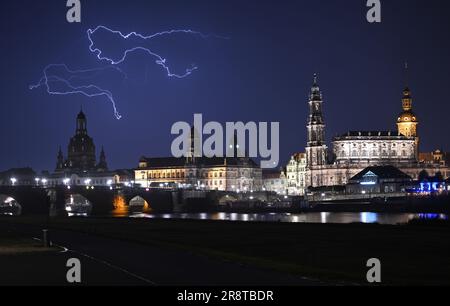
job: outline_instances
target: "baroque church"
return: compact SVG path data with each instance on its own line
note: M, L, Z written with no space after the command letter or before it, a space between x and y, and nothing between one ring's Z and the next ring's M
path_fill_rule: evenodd
M87 120L85 115L82 110L81 110L77 116L76 121L76 131L74 136L70 140L68 147L67 159L66 160L60 147L57 158L57 163L55 173L63 173L72 172L76 173L97 172L104 172L108 170L105 153L102 146L98 165L96 161L95 145L92 138L88 135L87 128Z
M96 157L96 148L93 138L89 136L87 129L87 119L82 109L76 117L76 126L75 135L71 137L68 146L66 159L60 147L57 157L56 168L54 172L49 178L48 183L54 186L60 185L75 186L79 185L86 186L109 186L121 183L128 182L133 179L132 172L126 169L122 170L109 171L106 159L106 155L103 148L101 149L98 163Z
M423 161L419 152L418 118L412 109L412 95L408 86L403 90L402 105L402 112L396 117L397 131L349 131L332 139L332 147L330 151L326 145L325 132L325 121L322 110L323 104L323 97L315 75L308 102L309 110L309 116L307 122L307 142L305 154L297 154L292 157L287 167L287 189L289 194L298 194L303 195L308 187L334 186L347 184L352 177L364 169L371 166L394 166L415 179L419 178L419 173L424 170L430 175L434 175L439 172L445 177L449 175L450 171L446 163L436 163Z

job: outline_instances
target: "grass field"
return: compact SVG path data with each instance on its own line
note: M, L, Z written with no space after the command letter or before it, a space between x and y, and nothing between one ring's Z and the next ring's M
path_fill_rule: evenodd
M179 248L193 252L220 258L333 282L366 284L366 262L370 257L382 260L382 284L411 285L419 285L450 284L450 224L442 222L421 223L397 226L370 224L322 224L262 223L186 220L107 218L71 218L52 219L48 224L47 218L1 218L0 222L24 223L83 232L169 248Z

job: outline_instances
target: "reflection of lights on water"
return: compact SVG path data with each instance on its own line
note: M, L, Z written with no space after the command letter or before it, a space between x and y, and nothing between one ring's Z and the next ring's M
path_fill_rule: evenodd
M448 216L444 214L427 213L423 213L421 214L415 215L414 218L416 219L433 220L448 220Z
M194 219L250 222L252 221L275 222L308 223L335 223L346 224L354 222L359 222L367 224L378 222L384 224L405 224L414 219L423 218L429 218L427 219L438 218L444 220L448 220L448 215L442 214L382 214L366 212L362 213L340 213L320 212L320 221L317 217L318 213L303 214L277 213L265 213L261 214L257 213L248 214L219 212L211 214L207 213L198 213L194 214L190 213L170 214L136 214L130 215L130 217L153 218L175 219L179 218L184 219Z
M362 223L373 223L377 222L377 215L376 213L364 212L360 214L360 219Z
M86 213L68 213L68 216L71 217L78 217L78 216L82 217L86 217L89 215Z
M222 212L220 213L218 213L218 219L221 220L226 220L226 214Z

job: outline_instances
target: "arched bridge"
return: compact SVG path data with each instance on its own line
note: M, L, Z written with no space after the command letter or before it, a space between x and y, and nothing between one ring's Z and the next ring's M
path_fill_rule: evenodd
M0 186L0 214L11 214L15 215L36 214L43 214L64 215L68 212L74 212L79 209L84 210L92 215L107 215L122 207L139 204L145 205L154 212L172 212L177 199L177 191L153 189L149 190L138 188L110 189L110 187L76 186L61 186L44 188L40 187L26 186Z

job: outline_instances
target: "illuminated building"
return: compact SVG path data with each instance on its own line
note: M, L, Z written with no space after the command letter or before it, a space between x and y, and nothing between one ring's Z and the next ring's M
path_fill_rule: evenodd
M270 192L274 192L278 194L286 194L287 192L287 181L285 173L285 171L281 169L265 169L267 170L263 170L262 174L263 180L263 190L266 191Z
M159 188L169 187L190 188L209 190L214 190L244 192L257 191L262 189L262 170L253 160L247 157L194 157L193 150L197 133L192 129L191 138L191 145L190 152L186 158L164 157L160 158L144 157L140 159L138 168L135 171L135 183L143 187L148 188L154 187ZM238 144L233 149L235 152L234 156L237 156Z
M37 176L35 171L29 167L24 168L16 168L10 169L6 171L0 172L0 186L32 186L36 185L36 180L35 180Z
M411 184L412 178L393 166L375 166L373 167L368 167L363 170L351 178L346 186L347 193L352 194L365 194L369 195L373 193L403 193Z
M304 195L304 191L306 186L306 178L307 162L305 153L295 153L291 158L286 168L286 181L287 185L286 187L289 195Z
M208 158L206 157L196 158L194 162L190 162L183 158L176 158L172 157L162 158L154 158L142 157L139 163L139 167L135 171L135 183L139 184L143 187L167 187L196 188L208 190L237 191L243 191L260 190L262 182L261 170L253 160L246 158Z
M419 154L418 119L412 109L412 98L410 89L406 87L403 91L402 102L402 113L396 117L397 131L351 131L333 138L331 151L327 149L325 138L325 122L322 111L323 98L315 75L308 103L309 113L307 124L307 134L305 183L301 185L302 168L297 166L296 157L292 157L287 167L288 189L291 194L302 194L307 187L333 186L342 186L348 183L351 178L367 167L380 166L394 166L414 179L418 179L420 172L424 170L431 176L441 173L445 178L449 176L450 172L445 156L438 151L432 154Z

